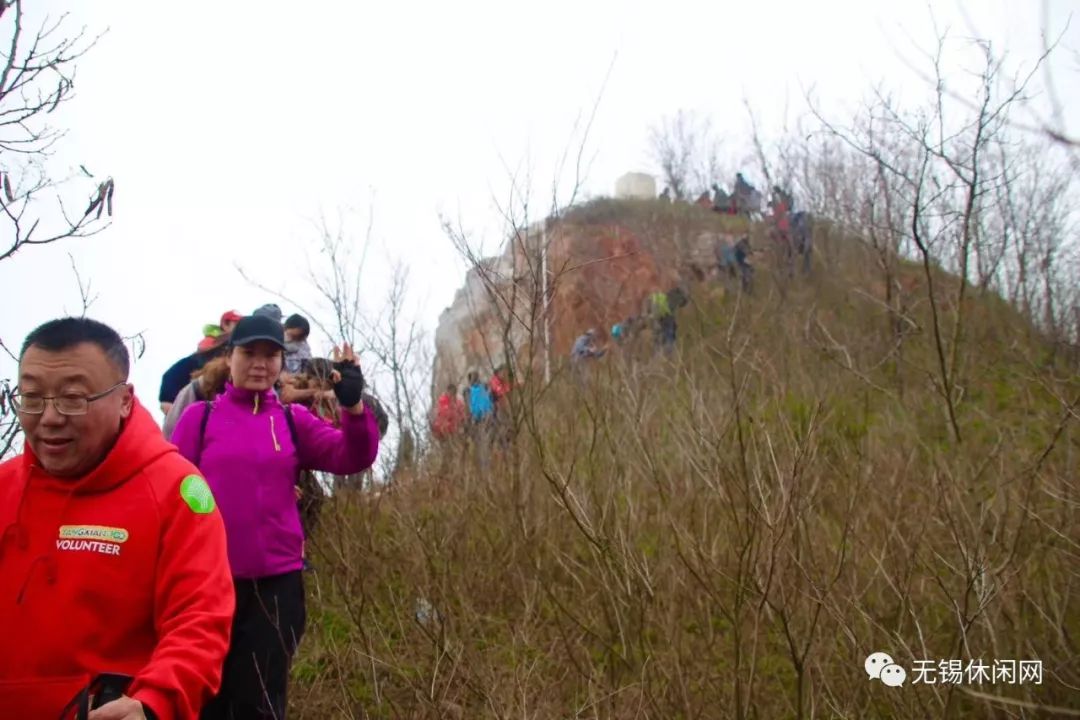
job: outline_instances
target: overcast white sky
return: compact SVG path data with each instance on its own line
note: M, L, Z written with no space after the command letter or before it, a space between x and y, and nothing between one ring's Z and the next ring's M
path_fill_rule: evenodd
M364 277L372 309L380 304L389 259L402 258L411 269L415 307L429 331L463 279L464 266L440 230L439 212L459 218L494 245L499 233L491 196L506 197L509 168L529 167L538 190L550 186L553 164L573 136L575 118L589 113L611 69L588 144L587 194L608 194L623 171L649 169L648 126L684 107L710 116L733 160L743 156L748 123L742 97L748 97L769 129L804 113L803 91L812 85L824 105L841 118L877 83L917 101L926 90L903 61L934 42L930 11L959 37L979 31L1022 65L1038 57L1043 18L1035 0L971 0L965 3L868 0L646 2L622 0L353 3L325 0L294 2L234 0L204 4L109 0L37 2L54 14L71 11L70 27L107 32L78 68L76 99L52 117L71 130L53 158L61 172L80 164L116 180L116 217L110 228L96 238L25 250L0 266L1 337L12 346L40 322L80 308L68 252L100 296L89 313L128 334L144 330L148 348L132 375L141 398L154 407L160 373L197 343L201 327L231 307L246 313L271 298L243 282L234 267L241 263L266 284L306 300L312 297L302 272L315 240L311 220L344 212L348 229L362 239L370 205L374 213L374 239ZM1075 88L1080 19L1072 18L1059 63L1058 85ZM1059 34L1080 2L1050 1L1047 28Z

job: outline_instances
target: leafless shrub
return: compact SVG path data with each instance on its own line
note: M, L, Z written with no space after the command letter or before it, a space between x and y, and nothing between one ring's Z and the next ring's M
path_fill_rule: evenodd
M693 200L700 192L708 192L711 186L721 175L719 156L719 142L708 119L690 111L680 110L673 116L664 118L650 130L650 147L653 158L660 170L663 181L670 189L674 198L681 200Z

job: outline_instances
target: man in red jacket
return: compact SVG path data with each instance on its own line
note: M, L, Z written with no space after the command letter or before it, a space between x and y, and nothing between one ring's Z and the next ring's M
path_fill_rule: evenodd
M20 351L16 405L26 442L24 453L0 465L0 718L56 718L72 699L104 672L121 675L118 697L90 713L91 720L194 719L219 686L235 604L223 524L207 484L162 436L155 422L135 398L128 379L129 357L121 337L106 325L84 318L66 318L45 323L28 336Z

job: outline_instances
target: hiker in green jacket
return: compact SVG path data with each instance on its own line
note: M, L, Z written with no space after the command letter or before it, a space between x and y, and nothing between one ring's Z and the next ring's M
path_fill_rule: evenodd
M677 330L677 324L667 292L658 291L649 295L649 314L653 322L653 330L657 348L669 355L672 351L676 342Z

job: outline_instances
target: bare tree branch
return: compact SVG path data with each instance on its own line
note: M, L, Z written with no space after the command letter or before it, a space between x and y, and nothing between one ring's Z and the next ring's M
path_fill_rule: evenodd
M74 273L80 296L81 306L81 310L80 317L85 317L91 305L97 300L98 294L91 295L91 281L88 280L84 283L77 266L73 255L68 253L69 258L73 273Z
M69 181L50 178L44 170L44 161L64 133L50 126L47 116L73 96L75 64L95 45L100 36L87 39L85 28L70 36L60 34L68 16L64 15L54 21L46 18L33 36L29 35L24 23L23 0L11 0L3 6L12 10L0 16L0 27L11 33L7 54L0 54L0 151L6 151L0 163L0 217L9 227L7 238L0 246L0 261L8 259L25 246L50 244L68 238L88 237L101 231L107 225L101 222L105 214L112 217L114 186L112 178L100 181L90 193L88 207L80 216L68 216L59 189ZM44 213L39 209L54 196L59 213Z
M650 130L650 146L653 158L659 167L664 181L670 189L675 199L688 200L701 192L706 192L720 173L719 164L719 143L708 120L688 111L680 110L672 117L667 117Z

